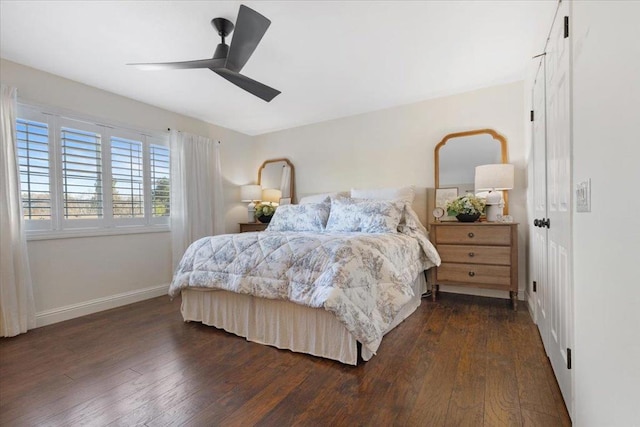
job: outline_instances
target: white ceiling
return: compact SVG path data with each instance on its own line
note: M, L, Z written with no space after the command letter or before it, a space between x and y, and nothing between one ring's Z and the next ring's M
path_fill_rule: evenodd
M555 10L556 0L517 1L104 1L0 1L0 56L4 58L172 111L252 135L328 120L523 79L532 55L542 49L544 40L534 40L539 22L549 22ZM159 62L210 58L219 40L209 21L215 17L224 17L234 22L241 2L271 19L272 25L241 73L283 92L269 104L240 89L208 70L143 71L124 65L130 62Z

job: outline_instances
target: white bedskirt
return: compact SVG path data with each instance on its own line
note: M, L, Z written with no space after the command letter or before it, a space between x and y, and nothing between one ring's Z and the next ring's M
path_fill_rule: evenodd
M346 364L356 365L358 357L357 342L344 325L337 320L333 314L321 308L312 308L295 304L287 301L258 298L250 295L233 293L229 291L197 288L189 288L181 290L182 300L181 310L184 321L196 321L244 337L249 341L339 361ZM426 290L425 274L419 273L412 285L415 296L403 307L385 333L391 330L415 311L421 302L421 296ZM361 351L363 360L369 360L374 354L363 347Z

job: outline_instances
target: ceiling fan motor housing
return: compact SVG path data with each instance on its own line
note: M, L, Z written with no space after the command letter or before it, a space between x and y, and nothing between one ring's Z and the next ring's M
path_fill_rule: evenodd
M213 59L223 59L227 57L229 49L228 45L223 43L219 43L221 44L218 44L215 50L213 57Z
M211 20L211 24L218 33L222 40L217 46L212 59L222 59L227 57L229 49L229 46L225 42L225 38L233 31L234 27L232 22L224 18L215 18Z

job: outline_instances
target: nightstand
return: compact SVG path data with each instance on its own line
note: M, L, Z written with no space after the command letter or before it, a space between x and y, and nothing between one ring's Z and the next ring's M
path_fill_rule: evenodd
M437 249L441 257L442 262L440 266L435 268L432 276L434 284L432 294L434 302L440 284L509 291L513 309L517 311L518 277L518 246L517 223L477 222L473 223L451 222L431 223L430 239Z
M267 228L268 224L266 223L255 222L253 223L239 223L240 227L240 233L249 232L254 232L263 231Z

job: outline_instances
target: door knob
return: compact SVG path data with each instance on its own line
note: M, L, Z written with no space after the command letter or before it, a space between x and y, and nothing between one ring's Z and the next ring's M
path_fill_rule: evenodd
M533 224L535 225L533 226L539 227L539 221L538 219L534 219Z
M547 218L540 221L540 227L543 227L550 228L550 220L551 219Z

